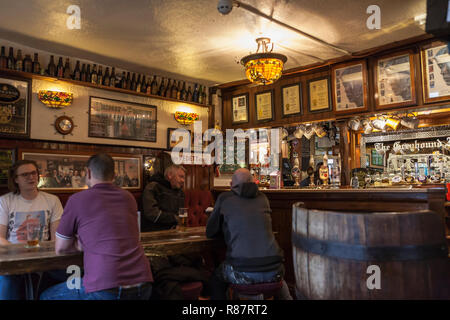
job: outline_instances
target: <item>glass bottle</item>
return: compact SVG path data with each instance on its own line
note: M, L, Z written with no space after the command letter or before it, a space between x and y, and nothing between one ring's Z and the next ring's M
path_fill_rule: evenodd
M127 72L126 82L126 86L125 89L129 90L131 89L131 85L130 72Z
M58 78L62 78L64 74L64 68L62 60L62 57L60 57L58 63L56 71L56 75Z
M7 59L7 68L9 69L13 69L11 70L15 69L15 60L13 52L13 48L11 46L9 49L9 55Z
M91 69L90 64L87 65L86 74L86 80L84 81L88 82L91 82Z
M24 72L27 72L32 73L33 70L32 65L32 60L30 55L25 55L25 59L23 61L23 66Z
M199 86L198 101L197 101L199 104L203 104L203 90L202 85Z
M112 67L111 75L110 78L109 83L110 87L115 87L116 82L115 67Z
M76 67L75 67L73 75L73 79L79 81L81 80L81 74L80 65L80 61L77 61L76 63Z
M188 88L186 95L186 101L192 101L192 93L191 88L189 85Z
M146 94L151 94L152 87L152 83L148 77L147 81L146 90Z
M156 80L156 76L153 76L153 78L151 84L151 94L153 95L157 95L158 91L157 81Z
M110 76L109 67L106 67L105 74L103 78L103 80L102 85L106 86L110 86Z
M164 77L163 77L160 84L158 91L158 95L160 96L164 96L165 90L164 81Z
M179 86L178 86L176 99L179 100L181 100L182 82L180 80L179 82Z
M141 76L139 73L137 80L136 79L135 90L136 92L140 92L141 88Z
M194 89L192 95L192 102L198 102L199 90L197 82L194 86Z
M102 85L103 81L103 74L102 67L103 66L99 65L99 68L97 76L97 83L98 85Z
M140 90L139 92L144 93L146 92L146 84L147 86L145 76L144 74L142 77L141 83Z
M136 76L134 72L131 80L131 86L129 88L130 90L135 91L136 91Z
M173 99L177 99L177 95L178 89L175 79L174 79L172 84L171 89L170 97Z
M80 74L80 81L81 81L85 82L86 80L86 65L84 64L82 64L82 66Z
M91 75L91 83L96 84L97 84L98 77L97 70L97 65L95 64L94 63L93 68Z
M17 53L17 58L15 62L15 70L19 71L23 71L23 64L22 51L19 49ZM56 67L53 62L53 65L56 71Z
M8 61L6 60L8 60L6 56L5 49L5 47L3 46L1 47L0 60L0 68L7 68Z
M69 58L66 58L66 60L64 68L64 72L63 77L69 79L71 78L71 72Z
M181 100L185 101L187 100L186 97L187 99L186 84L184 80L183 82L183 86L181 90L180 99Z
M40 64L38 58L38 53L35 53L34 56L34 60L32 64L33 73L38 74L40 73Z

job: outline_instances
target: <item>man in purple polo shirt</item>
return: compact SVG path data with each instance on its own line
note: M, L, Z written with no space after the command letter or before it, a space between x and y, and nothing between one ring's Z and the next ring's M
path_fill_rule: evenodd
M153 280L149 262L139 241L139 237L136 202L132 194L113 185L114 173L114 161L108 154L97 154L88 159L86 181L89 189L75 194L70 197L66 205L59 225L56 231L55 249L57 254L84 251L84 274L80 288L70 289L65 282L48 289L40 295L42 300L109 300L124 299L149 300L151 293Z

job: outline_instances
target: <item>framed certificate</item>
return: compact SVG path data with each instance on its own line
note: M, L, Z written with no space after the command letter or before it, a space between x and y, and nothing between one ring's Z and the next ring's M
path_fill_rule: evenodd
M422 61L422 80L424 91L424 102L428 103L440 101L450 100L450 57L447 43L442 42L435 42L426 46L422 47L421 55Z
M356 111L364 111L368 109L367 98L368 94L367 87L367 69L365 61L358 61L338 65L332 68L332 74L333 98L336 113L352 113Z
M402 54L395 53L397 54L378 59L375 72L376 78L375 85L376 93L375 97L377 109L382 109L412 105L416 103L413 57L413 53L408 51Z
M330 95L331 97L330 86L330 81L329 77L323 77L319 78L313 79L307 81L309 112L321 112L331 110L331 102Z
M255 96L256 115L256 119L258 122L269 121L273 120L273 112L274 114L273 105L273 90L268 90L270 91L265 91L260 93L256 93Z
M282 116L285 117L293 116L297 115L301 115L302 111L302 90L301 83L296 84L288 85L281 87L282 93Z
M248 93L247 93L235 96L232 97L232 123L235 124L242 123L246 123L249 121L248 116Z

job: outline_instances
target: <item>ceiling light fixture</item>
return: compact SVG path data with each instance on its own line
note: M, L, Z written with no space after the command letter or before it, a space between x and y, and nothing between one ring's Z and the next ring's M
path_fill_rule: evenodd
M246 75L249 80L254 83L266 85L271 84L281 77L284 63L287 61L287 57L281 54L272 53L273 47L273 42L270 51L268 45L270 42L270 38L259 38L255 40L258 44L256 53L245 56L241 60L241 64L245 66Z

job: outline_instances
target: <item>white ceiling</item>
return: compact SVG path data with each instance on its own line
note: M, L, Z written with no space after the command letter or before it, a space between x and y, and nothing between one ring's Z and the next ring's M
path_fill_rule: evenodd
M325 60L342 56L343 53L310 40L301 35L240 7L236 7L227 15L221 15L216 8L219 0L0 0L0 38L41 50L65 56L73 56L138 72L171 76L179 79L194 80L210 85L245 79L243 67L237 63L243 56L256 51L256 37L269 36L275 44L273 52L285 54L288 58L285 70L318 62L307 55L312 55ZM414 17L426 13L426 0L241 0L243 2L284 23L351 52L356 52L400 40L424 34L423 28L414 22ZM366 21L370 15L366 13L367 7L375 3L381 8L381 30L369 30L366 26ZM68 15L66 11L69 5L78 5L81 10L81 30L71 30L66 27Z

